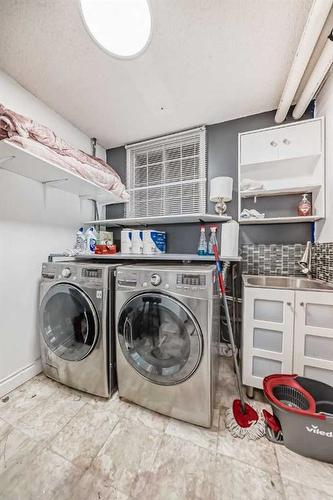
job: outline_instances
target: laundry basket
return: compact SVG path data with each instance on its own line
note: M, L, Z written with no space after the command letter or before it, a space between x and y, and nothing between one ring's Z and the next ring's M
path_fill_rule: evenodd
M279 421L281 426L284 445L291 450L304 456L327 462L333 463L333 387L318 381L294 375L279 375L266 376L263 383L264 394L271 405L275 416Z

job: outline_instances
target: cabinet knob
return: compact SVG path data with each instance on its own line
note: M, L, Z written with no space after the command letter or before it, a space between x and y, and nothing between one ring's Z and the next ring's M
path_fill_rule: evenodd
M275 141L271 141L270 144L272 147L275 147L279 144Z
M287 302L287 305L290 306L292 305L291 302Z
M302 306L304 306L304 302L300 302L300 306L304 307Z
M287 139L284 139L283 142L285 145L289 145L291 141Z

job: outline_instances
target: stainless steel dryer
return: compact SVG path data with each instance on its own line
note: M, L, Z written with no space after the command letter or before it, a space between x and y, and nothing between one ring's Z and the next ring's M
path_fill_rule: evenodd
M215 274L215 267L211 265L161 265L155 266L138 264L118 267L116 280L117 362L118 390L121 397L163 414L206 427L211 427L215 393L215 383L217 375L217 350L219 335L219 302Z
M40 294L39 317L41 349L41 355L43 370L46 375L66 385L85 392L104 397L109 397L116 386L114 328L113 313L114 297L114 274L116 266L70 262L59 262L55 263L44 263L42 267L42 279L40 285Z

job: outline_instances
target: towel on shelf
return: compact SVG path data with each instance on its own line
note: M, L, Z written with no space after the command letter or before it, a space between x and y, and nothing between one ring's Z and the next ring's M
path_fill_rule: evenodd
M251 210L245 209L243 209L240 215L240 218L243 219L261 219L265 218L265 213L261 213L254 209L249 209Z

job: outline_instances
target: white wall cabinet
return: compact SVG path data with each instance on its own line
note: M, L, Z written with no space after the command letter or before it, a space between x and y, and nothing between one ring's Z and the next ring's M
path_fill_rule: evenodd
M241 214L244 209L255 209L266 214L258 223L287 222L304 222L303 218L298 215L298 204L303 193L309 193L312 198L312 212L310 216L313 221L325 217L325 123L323 118L315 118L268 128L246 132L239 134L238 176L239 182L239 222L244 224L255 223L259 219L242 219ZM285 199L280 203L272 203L271 199L257 204L257 198L262 197L290 196L296 195L293 201ZM248 188L249 180L254 182L257 187L252 191Z
M242 376L243 384L251 387L262 388L263 378L269 374L278 373L295 373L333 385L333 293L327 292L300 291L277 289L244 287L243 302L242 366Z
M240 159L241 165L247 165L284 159L290 159L303 156L318 155L321 153L321 120L311 120L278 127L240 134Z
M282 127L277 130L277 136L279 159L285 159L308 156L320 155L322 150L322 141L321 120L314 120L302 122L286 127Z
M241 164L250 164L277 160L279 157L278 144L275 130L264 130L256 132L245 134L241 136L240 149L240 158Z

